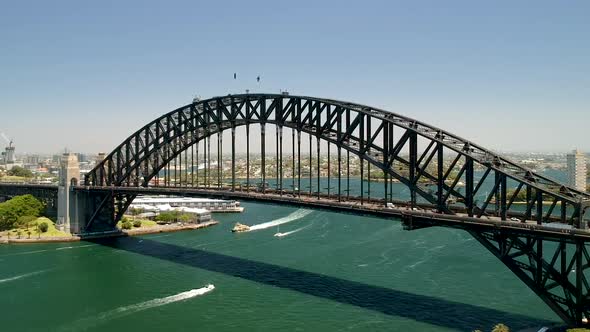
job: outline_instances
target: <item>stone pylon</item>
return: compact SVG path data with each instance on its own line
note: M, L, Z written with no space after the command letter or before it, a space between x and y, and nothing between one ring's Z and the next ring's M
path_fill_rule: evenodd
M79 233L79 226L71 224L71 216L75 215L73 203L74 197L74 193L72 192L73 186L77 186L80 180L80 170L77 155L70 153L64 153L61 158L60 166L58 192L58 208L57 225L59 229L66 232L75 233Z

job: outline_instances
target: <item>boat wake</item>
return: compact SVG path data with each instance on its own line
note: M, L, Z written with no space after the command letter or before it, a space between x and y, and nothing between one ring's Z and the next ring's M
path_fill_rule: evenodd
M21 252L8 254L0 255L0 257L17 256L21 255L25 255L37 253L51 251L53 251L53 249L47 249L45 250L40 250Z
M91 247L96 246L98 245L92 244L88 245L70 246L64 247L60 247L53 249L48 249L31 251L21 252L9 254L1 255L0 256L1 257L15 256L32 254L44 252L56 251L73 249Z
M77 321L62 330L69 331L75 331L84 330L97 325L103 322L109 321L113 319L119 318L149 309L189 299L206 294L214 290L215 286L211 284L198 289L193 289L173 295L161 298L154 299L136 304L121 307L99 314L98 316L85 318Z
M311 224L288 232L280 233L280 232L273 235L276 237L284 237L300 231L307 228L311 226Z
M306 216L312 212L311 210L300 209L284 217L268 222L250 226L250 231L259 230L268 228L276 226L290 222L300 219Z
M39 271L33 272L20 275L9 278L4 279L0 279L0 284L8 282L17 280L28 277L40 274L49 271L47 270L41 270Z
M159 298L151 300L137 304L121 307L108 312L102 315L115 315L124 313L125 314L129 314L148 309L161 306L172 303L193 298L197 296L203 295L210 292L215 289L215 285L210 284L206 286L198 289L194 289L163 298Z
M56 248L55 250L67 250L72 249L83 248L97 246L97 245L92 244L90 245L73 246L72 246Z

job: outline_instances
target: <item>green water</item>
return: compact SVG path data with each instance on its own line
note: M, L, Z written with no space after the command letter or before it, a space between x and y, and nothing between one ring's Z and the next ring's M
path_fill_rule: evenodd
M504 322L516 329L559 321L555 314L506 268L465 232L443 228L403 231L398 221L271 205L244 203L245 212L241 214L216 214L219 225L201 230L119 239L95 243L20 245L0 246L0 330L5 331L385 331L469 331L476 328L488 328L497 322ZM277 226L235 235L229 231L237 220L252 225L282 219L290 221L280 226L280 232L297 231L283 237L274 237ZM182 299L186 291L203 287L214 283L215 289L207 294Z

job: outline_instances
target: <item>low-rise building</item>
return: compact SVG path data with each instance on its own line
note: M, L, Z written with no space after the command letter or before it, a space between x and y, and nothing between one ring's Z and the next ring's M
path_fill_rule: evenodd
M160 205L169 205L172 207L182 207L204 209L214 213L217 212L243 212L243 207L241 207L239 202L234 200L227 200L191 197L176 197L154 196L141 196L134 199L133 204L157 206Z
M195 222L198 223L207 222L211 220L211 212L207 210L198 208L182 207L173 207L168 204L155 205L143 204L131 204L128 210L128 214L133 209L137 209L143 212L137 215L137 216L141 218L147 218L149 219L154 218L158 215L163 212L177 211L190 214L195 217Z

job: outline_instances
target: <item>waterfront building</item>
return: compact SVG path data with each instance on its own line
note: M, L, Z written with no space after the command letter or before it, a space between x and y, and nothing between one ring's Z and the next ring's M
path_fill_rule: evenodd
M586 158L584 154L578 150L574 150L569 154L567 156L567 166L568 184L572 187L578 190L582 191L586 191L586 179L587 175L586 164Z
M127 212L128 215L132 209L137 209L141 211L138 217L143 218L147 218L149 219L154 218L162 212L177 211L190 214L193 216L196 223L199 223L211 221L211 212L205 209L198 208L184 207L173 207L168 204L155 205L143 204L131 204Z
M213 212L242 212L243 208L238 201L232 200L227 200L191 197L176 197L154 196L141 196L134 199L133 204L157 206L162 205L169 205L172 207L182 207L204 209Z

